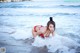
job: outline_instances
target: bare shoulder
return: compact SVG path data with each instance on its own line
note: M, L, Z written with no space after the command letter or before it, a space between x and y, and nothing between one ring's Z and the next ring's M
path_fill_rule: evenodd
M47 30L47 26L44 26L44 29Z

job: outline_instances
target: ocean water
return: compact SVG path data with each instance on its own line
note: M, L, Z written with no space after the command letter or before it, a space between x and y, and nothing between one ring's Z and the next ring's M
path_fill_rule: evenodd
M61 39L61 38L58 37L62 37L64 41L65 40L65 41L62 42L65 42L64 45L60 45L62 49L63 48L63 49L58 52L58 53L61 53L61 51L63 51L63 53L65 53L64 51L67 51L67 53L73 53L74 52L74 53L79 53L80 50L80 48L75 51L75 49L74 49L69 52L69 51L66 50L69 50L70 48L63 46L67 44L69 46L70 44L75 44L76 45L76 44L80 44L80 3L79 2L10 2L10 3L0 3L0 35L1 37L0 37L1 40L3 40L1 39L3 37L1 36L2 34L6 35L6 34L9 34L10 37L12 37L17 40L21 39L24 40L28 38L32 38L32 32L31 31L34 26L34 25L43 25L43 26L46 26L47 22L49 21L49 17L51 16L51 17L53 17L53 20L55 21L56 24L56 33L59 35L55 40L54 39L51 39L52 41L51 42L49 41L50 44L49 45L51 45L51 47L50 47L47 45L48 50L49 49L49 52L54 52L52 48L55 48L53 47L54 45L51 45L51 44L54 44L55 43L56 44L56 42L58 42L57 44L60 44L59 40L56 41L56 39L58 39L58 38ZM54 46L57 47L56 49L54 49L55 50L57 51L58 48L57 46ZM70 44L67 44L67 41L69 41ZM66 38L63 38L63 37L66 37ZM41 40L38 39L39 41ZM46 40L47 41L50 39ZM54 40L54 42L52 42ZM5 39L6 39L6 36ZM7 33L5 34L5 33ZM72 40L72 41L71 41ZM74 40L74 41L73 40ZM36 44L36 43L35 43ZM44 44L43 44L44 45ZM37 46L36 46L37 47ZM76 46L77 47L77 46ZM60 48L60 47L59 48Z

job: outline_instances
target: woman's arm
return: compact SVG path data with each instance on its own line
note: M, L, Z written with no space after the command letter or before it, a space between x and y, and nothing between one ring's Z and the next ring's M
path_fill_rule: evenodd
M52 36L54 36L55 32L52 32Z
M48 37L50 35L50 31L48 30L47 30L44 35Z

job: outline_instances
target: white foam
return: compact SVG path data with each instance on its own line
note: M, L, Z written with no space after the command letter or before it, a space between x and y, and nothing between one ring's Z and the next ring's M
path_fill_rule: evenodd
M65 53L65 52L68 53L75 52L76 47L78 47L78 43L77 43L73 40L67 37L62 36L55 34L55 36L51 36L48 38L42 39L41 37L37 36L34 41L34 43L32 43L32 45L38 47L42 47L46 45L48 49L48 52L56 52L57 51Z
M32 34L28 34L32 31L28 29L29 30L22 29L18 28L20 29L17 28L15 33L10 35L16 39L24 39L32 37Z

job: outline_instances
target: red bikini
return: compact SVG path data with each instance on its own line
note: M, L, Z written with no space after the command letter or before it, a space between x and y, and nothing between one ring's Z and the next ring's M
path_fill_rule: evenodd
M41 36L43 38L44 38L44 34L43 35L42 33L38 35ZM34 26L34 31L37 32L36 29L37 26ZM39 26L39 31L42 26L43 28L42 24L40 28Z

